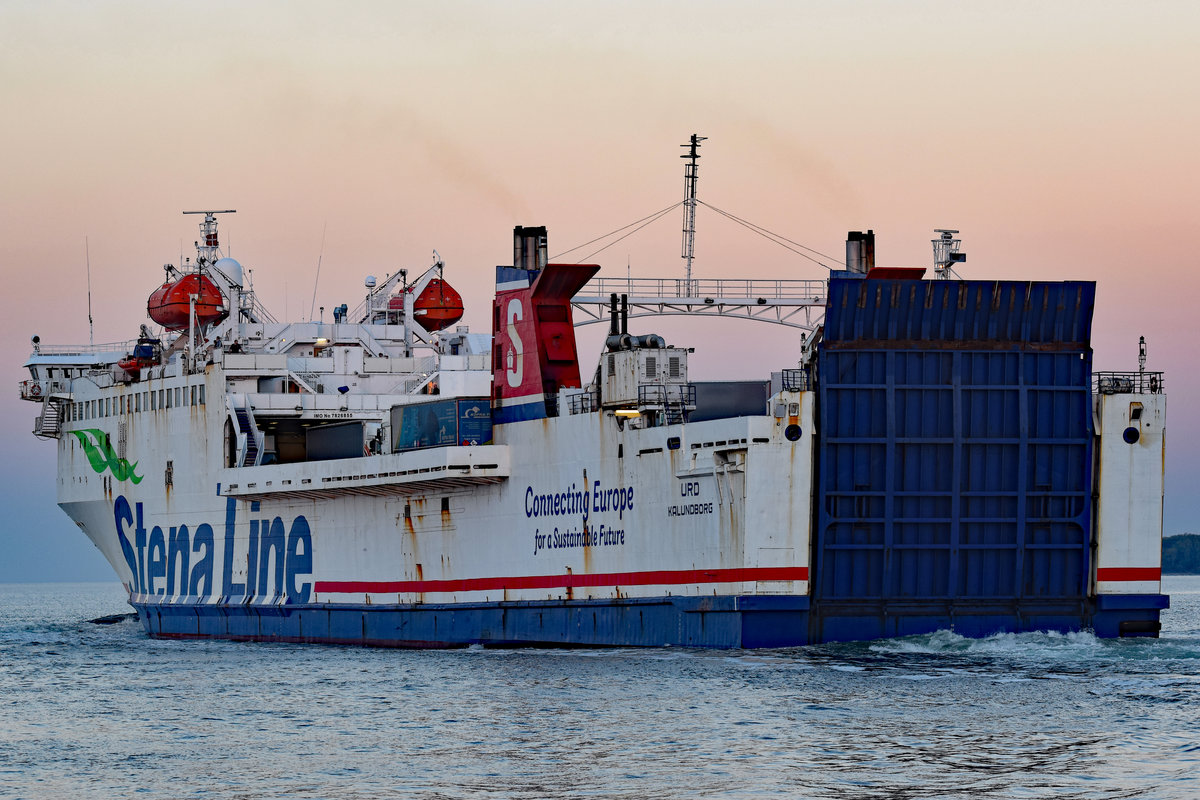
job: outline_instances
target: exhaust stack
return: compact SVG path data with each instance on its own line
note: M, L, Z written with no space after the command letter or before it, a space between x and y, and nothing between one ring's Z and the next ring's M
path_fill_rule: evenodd
M846 268L849 272L864 274L875 266L875 236L872 229L866 232L856 231L849 231L846 243Z

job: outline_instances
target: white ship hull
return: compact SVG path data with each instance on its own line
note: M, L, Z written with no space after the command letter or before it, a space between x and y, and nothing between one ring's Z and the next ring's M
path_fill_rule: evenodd
M150 635L405 646L526 645L773 647L919 633L948 627L970 636L1004 631L1094 629L1100 636L1156 635L1162 607L1160 549L1165 402L1159 373L1091 373L1092 284L921 281L906 273L842 275L829 282L826 303L826 329L808 342L801 365L758 383L714 384L701 393L687 378L687 349L628 334L613 294L610 336L590 384L581 379L571 319L571 300L597 270L595 266L545 264L545 229L516 229L514 267L498 267L492 336L422 332L413 320L457 313L439 263L411 286L401 271L373 289L353 325L343 305L332 324L270 322L240 281L241 265L217 257L215 219L208 213L196 273L157 292L168 325L188 325L166 348L147 330L128 354L35 348L21 395L42 405L34 433L58 440L58 503L107 557ZM205 286L208 322L196 324L195 294L181 307L178 286ZM768 304L745 284L745 308ZM422 307L434 285L439 303Z

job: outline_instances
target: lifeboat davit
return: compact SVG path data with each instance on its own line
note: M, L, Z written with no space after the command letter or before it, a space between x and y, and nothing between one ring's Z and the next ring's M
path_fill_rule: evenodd
M415 300L413 316L416 322L429 332L436 332L444 329L460 320L463 316L464 308L461 295L443 279L433 277ZM402 294L389 299L389 310L402 310L404 306L404 298Z
M192 274L165 283L150 295L147 310L151 319L169 331L186 330L190 325L190 295L196 295L195 309L196 325L205 326L221 321L227 314L223 296L216 284L205 275Z

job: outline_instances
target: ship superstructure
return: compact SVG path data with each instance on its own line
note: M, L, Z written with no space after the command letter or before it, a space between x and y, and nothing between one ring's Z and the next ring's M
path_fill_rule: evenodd
M204 212L195 262L171 267L147 307L160 332L144 325L138 340L111 346L55 349L36 340L20 396L40 405L33 433L58 444L58 503L110 560L151 636L328 642L393 646L592 645L771 647L952 629L971 636L1001 631L1094 629L1101 636L1157 634L1159 613L1164 387L1161 373L1093 373L1090 344L1094 283L953 281L948 230L937 280L924 280L922 269L874 267L874 234L851 234L846 269L823 281L660 282L600 279L598 265L549 263L544 227L515 228L513 264L498 267L491 334L456 326L463 307L439 260L412 282L404 270L367 283L364 303L334 308L331 321L275 322L219 246L216 212ZM691 378L692 347L629 331L629 316L656 310L738 315L807 327L773 373L758 381L701 382ZM574 326L601 319L611 327L597 362L581 364Z

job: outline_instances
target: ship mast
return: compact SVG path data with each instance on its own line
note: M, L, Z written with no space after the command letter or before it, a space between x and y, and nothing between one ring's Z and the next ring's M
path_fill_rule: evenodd
M708 138L692 134L689 143L680 147L689 148L689 152L679 157L689 160L685 167L685 188L682 256L686 261L685 284L685 296L692 296L692 264L694 256L695 217L696 199L698 149L701 142Z
M200 227L203 238L203 245L200 241L194 242L198 252L198 260L201 268L212 265L221 257L218 238L216 214L223 214L236 213L236 210L212 210L210 211L184 211L183 214L204 214L204 220Z

